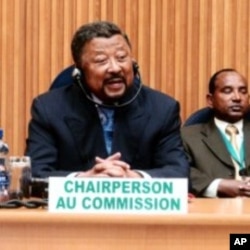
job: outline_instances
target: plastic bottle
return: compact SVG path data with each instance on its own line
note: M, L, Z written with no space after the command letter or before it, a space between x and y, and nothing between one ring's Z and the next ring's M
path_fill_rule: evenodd
M3 141L3 131L4 130L0 129L0 202L8 200L8 189L10 181L9 172L7 168L6 163L7 154L9 153L9 149L8 144Z

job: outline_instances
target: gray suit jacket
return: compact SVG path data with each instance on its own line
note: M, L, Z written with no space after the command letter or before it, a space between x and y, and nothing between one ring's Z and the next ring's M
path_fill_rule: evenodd
M213 119L207 123L183 127L181 132L185 150L188 157L191 168L191 174L192 192L198 196L202 196L202 194L209 184L215 179L220 178L224 178L233 179L235 176L235 172L233 163L224 143L220 133L214 123ZM250 174L250 122L245 120L243 128L244 136L245 161L247 173Z

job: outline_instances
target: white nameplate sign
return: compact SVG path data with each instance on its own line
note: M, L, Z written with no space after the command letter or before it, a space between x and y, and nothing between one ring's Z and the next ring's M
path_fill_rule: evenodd
M182 214L187 213L188 195L188 186L187 179L135 179L113 178L78 178L56 177L49 177L49 189L48 210L51 212L97 213L148 214Z

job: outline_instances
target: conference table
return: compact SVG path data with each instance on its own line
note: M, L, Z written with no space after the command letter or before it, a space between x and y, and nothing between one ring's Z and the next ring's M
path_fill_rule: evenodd
M120 250L129 250L133 249L144 250L153 249L158 250L166 250L170 249L179 250L229 250L229 245L230 233L250 233L250 199L244 198L220 199L202 199L194 198L189 202L187 214L175 215L142 215L144 214L132 215L82 214L54 213L48 212L46 208L29 209L25 208L9 209L0 209L0 250L13 250L11 249L20 250L38 249L47 250L60 250L69 249L76 250L81 249L94 250L98 249L107 250L119 249Z

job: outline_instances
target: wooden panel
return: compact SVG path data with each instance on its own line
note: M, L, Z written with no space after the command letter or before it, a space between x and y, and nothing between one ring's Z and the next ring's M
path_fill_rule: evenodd
M181 114L183 121L195 110L206 105L205 97L209 78L215 71L225 67L232 67L237 69L248 78L250 77L250 52L249 48L250 40L250 4L249 0L107 0L0 0L0 125L5 131L5 139L9 142L12 154L23 154L27 132L27 127L30 117L30 107L33 98L48 89L51 82L61 70L72 63L70 48L72 36L76 29L84 23L96 20L109 20L115 22L124 29L131 39L134 56L139 64L144 84L169 94L179 100L181 104Z

